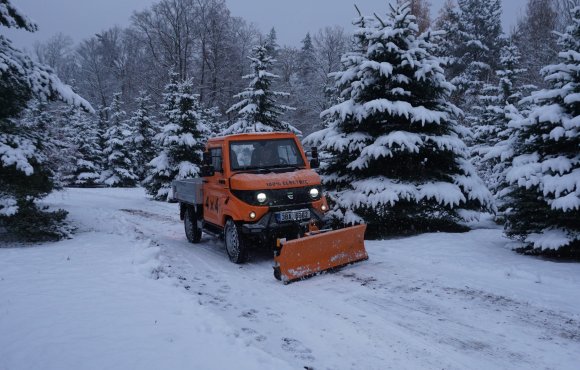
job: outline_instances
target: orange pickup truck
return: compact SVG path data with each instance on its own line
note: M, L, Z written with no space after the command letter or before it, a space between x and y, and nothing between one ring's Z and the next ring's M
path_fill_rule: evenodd
M293 133L252 133L213 138L208 141L200 178L173 181L173 198L180 204L180 217L184 222L186 238L193 243L199 243L203 232L223 238L229 259L235 263L243 263L248 258L248 250L252 248L271 248L274 252L274 275L279 279L287 282L368 258L364 245L365 224L337 230L326 229L325 214L328 210L328 205L322 191L320 176L312 169L318 167L318 158L316 148L311 151L312 160L308 160L299 140Z

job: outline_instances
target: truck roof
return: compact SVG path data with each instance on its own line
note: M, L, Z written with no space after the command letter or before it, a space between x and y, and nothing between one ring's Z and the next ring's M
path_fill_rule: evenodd
M291 138L296 137L294 133L288 132L261 132L259 133L247 133L235 134L218 137L210 138L207 143L229 140L228 141L242 140L263 139Z

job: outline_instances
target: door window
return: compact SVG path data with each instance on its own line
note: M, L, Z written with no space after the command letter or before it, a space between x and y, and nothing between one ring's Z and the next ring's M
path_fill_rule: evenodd
M223 165L222 156L222 149L220 148L210 148L211 160L212 167L213 167L216 172L223 172L223 168L222 163Z

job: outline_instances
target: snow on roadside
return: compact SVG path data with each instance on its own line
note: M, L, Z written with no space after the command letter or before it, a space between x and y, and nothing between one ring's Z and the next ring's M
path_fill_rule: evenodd
M290 368L288 364L254 347L249 346L236 337L232 328L222 319L200 305L193 296L175 287L174 279L164 278L157 256L160 250L147 240L139 240L131 233L121 217L98 212L85 212L72 208L71 217L83 230L82 219L110 225L110 230L85 230L72 239L53 244L24 248L0 248L0 370L43 369L232 369Z

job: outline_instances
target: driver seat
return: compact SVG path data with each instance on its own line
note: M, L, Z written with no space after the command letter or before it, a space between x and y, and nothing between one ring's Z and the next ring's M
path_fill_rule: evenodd
M254 167L259 167L262 163L261 164L262 160L261 159L263 151L262 152L261 148L257 148L253 150L251 157L251 166Z
M235 169L239 169L240 167L239 162L237 157L237 153L233 152L232 151L232 155L230 155L231 164L231 168Z

